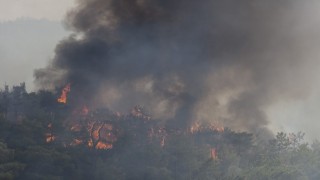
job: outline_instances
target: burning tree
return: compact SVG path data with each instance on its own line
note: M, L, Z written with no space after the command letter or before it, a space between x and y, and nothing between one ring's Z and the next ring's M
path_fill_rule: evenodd
M140 115L135 115L130 111L126 114L103 109L94 109L88 106L68 104L62 106L54 99L55 95L48 93L40 92L36 94L26 94L26 101L30 102L30 98L36 98L31 101L37 104L30 106L27 102L21 105L33 107L25 116L25 120L19 123L10 121L0 116L0 137L7 144L7 148L3 148L6 155L6 149L14 150L14 155L3 168L25 167L16 169L14 175L18 179L34 179L38 177L63 177L69 179L97 179L111 176L115 179L139 178L144 177L148 179L212 179L212 177L223 179L241 178L258 179L262 177L269 179L274 177L296 179L319 177L316 172L306 167L319 167L319 148L315 145L313 149L303 142L303 134L292 134L280 133L269 143L256 142L253 135L245 132L239 133L226 128L222 131L218 130L216 124L203 124L199 122L186 129L171 129L159 121L153 119L142 110ZM51 100L55 105L42 106L41 104ZM17 162L16 166L10 162Z
M62 90L61 95L57 100L59 103L63 103L66 104L67 102L67 96L70 91L71 91L71 87L70 83L66 85Z

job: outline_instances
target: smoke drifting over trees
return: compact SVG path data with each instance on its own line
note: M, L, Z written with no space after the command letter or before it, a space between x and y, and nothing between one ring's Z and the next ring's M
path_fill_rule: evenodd
M256 141L253 134L235 132L229 129L216 129L215 127L196 125L188 131L178 131L165 128L158 121L153 121L138 107L126 115L116 114L104 109L79 112L68 104L58 103L56 99L60 95L45 91L27 93L23 84L10 88L6 86L5 90L0 92L0 179L30 180L39 179L88 179L99 180L104 179L127 180L136 179L187 180L203 180L222 179L230 180L263 179L318 180L320 176L320 142L316 141L310 145L303 140L304 133L279 133L268 142ZM99 146L99 142L103 144L108 146ZM89 123L92 127L87 130Z
M76 8L69 12L66 22L67 26L74 31L73 35L61 42L56 49L56 55L49 67L35 71L36 81L41 88L53 89L70 83L74 95L80 103L87 102L92 106L104 106L117 110L125 110L137 104L145 105L156 118L167 120L168 125L175 127L186 127L194 120L221 122L226 126L236 130L246 130L256 133L269 134L266 127L269 123L264 110L277 101L300 98L307 95L311 86L312 78L307 70L315 70L317 53L315 49L317 42L312 40L316 34L313 24L309 18L311 13L302 14L297 12L314 12L313 5L318 4L314 0L307 3L298 0L268 1L207 0L201 1L187 0L81 0Z

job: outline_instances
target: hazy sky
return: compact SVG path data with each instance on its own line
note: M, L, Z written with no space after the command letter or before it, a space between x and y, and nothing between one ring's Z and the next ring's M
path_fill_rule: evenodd
M2 64L0 67L0 89L6 83L11 86L22 82L26 82L28 91L33 90L33 73L34 69L44 67L54 55L54 51L56 44L70 33L65 30L63 26L62 21L68 9L70 9L74 4L74 0L0 0L0 63Z
M10 85L18 84L20 82L26 82L29 91L33 90L33 72L35 68L44 67L54 55L54 49L57 43L70 33L64 29L61 22L67 10L74 5L74 0L0 0L0 88L1 90L5 82ZM318 130L320 125L319 117L320 97L319 93L320 89L320 84L318 81L314 83L313 92L307 97L294 101L280 102L267 109L267 114L271 122L270 127L276 131L278 130L295 131L301 130L307 133L309 139L320 138L320 134ZM318 17L310 16L315 22L319 24L320 14ZM320 77L320 73L315 72L315 76ZM320 29L317 24L315 29ZM314 57L319 58L318 54ZM318 44L318 38L316 43L313 44ZM318 52L316 49L314 52Z
M45 19L49 20L60 21L63 17L65 14L66 10L73 6L74 2L74 0L0 0L0 22L3 21L13 21L19 18L23 17L41 19Z

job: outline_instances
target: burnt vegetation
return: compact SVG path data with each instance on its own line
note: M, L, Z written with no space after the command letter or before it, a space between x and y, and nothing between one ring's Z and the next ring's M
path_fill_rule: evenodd
M74 105L58 103L59 94L43 91L29 93L25 91L25 84L10 89L6 87L0 94L0 179L131 179L238 179L320 179L320 142L309 144L303 140L304 133L288 133L281 132L268 141L263 141L254 135L246 132L236 132L226 127L222 129L215 128L207 124L196 125L187 129L183 128L173 128L159 120L153 118L140 106L135 106L127 115L105 109L86 109L74 107Z

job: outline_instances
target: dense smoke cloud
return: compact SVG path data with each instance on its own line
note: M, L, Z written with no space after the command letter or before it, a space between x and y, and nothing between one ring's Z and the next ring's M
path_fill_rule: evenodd
M202 1L188 0L80 0L77 7L68 14L66 22L68 27L74 31L73 35L59 44L56 49L56 55L49 67L35 71L36 82L43 88L61 87L67 83L71 83L73 95L76 95L81 103L85 101L91 105L104 106L121 111L138 104L145 106L155 118L164 119L172 126L186 127L194 120L216 122L237 130L247 130L253 132L267 132L268 121L264 110L279 100L304 97L309 90L308 76L304 73L313 63L304 57L315 49L305 50L309 48L306 39L312 39L315 32L305 32L301 25L308 25L298 12L305 11L316 3L304 3L292 0L275 1L253 0L206 0Z

